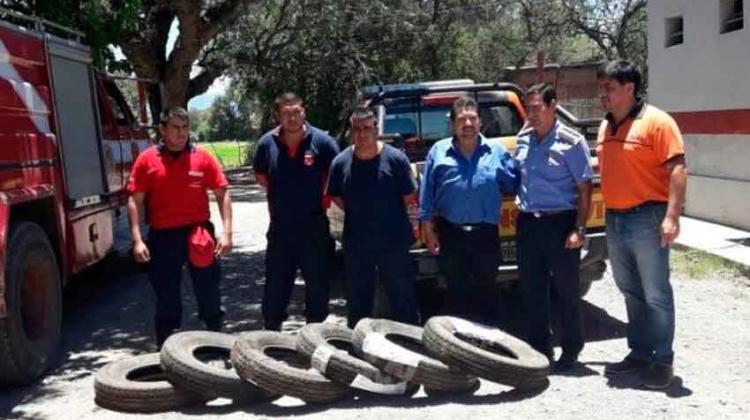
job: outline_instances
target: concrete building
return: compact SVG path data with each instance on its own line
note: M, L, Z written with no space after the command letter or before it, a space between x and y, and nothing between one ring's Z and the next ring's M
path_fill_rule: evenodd
M686 215L750 230L750 24L743 12L750 4L750 0L656 0L648 2L649 102L669 112L674 116L684 135L689 171L689 179Z

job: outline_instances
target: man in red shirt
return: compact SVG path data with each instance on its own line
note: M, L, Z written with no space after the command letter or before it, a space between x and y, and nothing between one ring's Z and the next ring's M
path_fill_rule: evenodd
M221 274L217 257L229 253L232 246L232 217L230 196L227 192L228 183L217 161L203 149L189 142L189 118L186 109L175 106L162 114L159 130L164 143L150 148L139 155L133 166L127 189L131 194L128 201L128 213L133 243L133 254L136 261L149 264L149 278L156 296L155 328L158 348L180 326L182 314L181 295L181 273L183 265L188 264L194 292L198 304L199 316L209 330L220 331L224 313L220 305L219 285ZM201 251L195 243L202 227L210 232L208 243L215 232L210 220L207 190L212 190L218 203L223 225L222 234L214 248ZM147 243L143 240L139 226L141 211L144 206L149 230Z

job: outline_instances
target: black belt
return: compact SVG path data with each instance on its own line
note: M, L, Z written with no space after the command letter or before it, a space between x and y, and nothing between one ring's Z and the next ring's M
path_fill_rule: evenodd
M629 208L623 209L617 209L607 208L607 212L616 213L628 213L635 212L648 207L655 206L660 206L667 205L667 202L659 201L647 201L634 206Z
M569 210L547 211L524 212L521 214L533 216L538 219L541 218L552 216L560 215L575 212L577 211L573 209L567 209Z
M459 224L455 224L443 219L443 225L451 229L458 230L465 232L474 232L489 229L497 229L497 225L486 223Z

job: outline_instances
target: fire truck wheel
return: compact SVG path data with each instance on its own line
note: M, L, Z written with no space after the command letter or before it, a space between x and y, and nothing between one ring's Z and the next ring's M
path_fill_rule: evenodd
M106 365L97 372L95 379L95 402L101 407L117 411L139 413L152 413L169 411L204 402L205 399L194 393L175 386L168 381L161 365L158 352L129 358Z
M500 330L455 317L438 316L429 319L424 328L424 342L429 351L445 363L459 368L485 379L518 388L529 389L543 388L547 383L547 377L549 370L549 362L545 356L535 350L525 342Z
M271 392L292 396L309 403L324 403L336 401L352 394L347 386L330 380L317 371L311 368L311 359L296 350L296 336L270 331L254 331L241 334L237 340L232 351L232 361L240 376Z
M59 345L62 314L61 289L61 279L54 252L44 231L36 223L22 222L10 225L6 251L5 292L5 300L8 316L0 320L0 384L18 384L29 383L40 376L50 366Z
M385 372L402 380L421 384L426 388L448 392L465 392L476 389L477 378L453 366L447 365L432 356L423 345L423 328L388 320L366 318L359 321L354 330L353 341L356 351L368 361Z
M208 399L212 399L221 397L231 399L234 403L239 404L269 401L277 397L240 378L232 367L229 359L236 337L228 334L206 331L186 331L171 335L163 344L160 355L162 365L170 382L196 393Z
M345 385L373 394L392 395L413 395L420 389L418 384L401 381L383 372L368 362L356 356L354 350L352 342L353 331L345 326L331 323L311 323L306 325L299 331L296 344L297 351L311 359L312 366L325 376Z

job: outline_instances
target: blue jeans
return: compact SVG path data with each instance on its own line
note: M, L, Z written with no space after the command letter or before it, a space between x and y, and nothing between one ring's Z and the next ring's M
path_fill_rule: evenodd
M627 338L632 357L651 362L671 365L674 357L672 348L675 326L675 314L673 292L670 282L669 247L661 247L660 227L666 213L666 204L646 204L625 212L608 211L606 215L606 229L609 255L616 284L625 297L628 320Z

